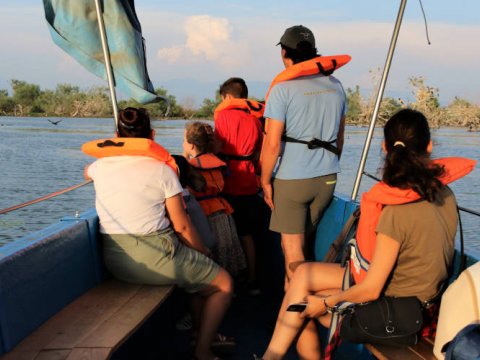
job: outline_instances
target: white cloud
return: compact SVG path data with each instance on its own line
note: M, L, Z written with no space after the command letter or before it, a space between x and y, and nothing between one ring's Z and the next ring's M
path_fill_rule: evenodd
M160 59L164 59L169 63L171 64L177 62L185 52L185 47L180 45L176 45L176 46L165 48L160 49L157 53L157 57Z
M166 60L170 63L183 63L191 61L200 61L205 60L216 63L226 69L232 69L242 64L246 58L244 54L248 52L248 49L243 41L234 41L232 35L233 29L228 19L224 18L218 18L206 15L199 15L197 16L191 16L186 18L183 29L186 39L184 44L178 44L170 47L162 48L157 51L157 58ZM186 57L186 59L182 61L182 57Z

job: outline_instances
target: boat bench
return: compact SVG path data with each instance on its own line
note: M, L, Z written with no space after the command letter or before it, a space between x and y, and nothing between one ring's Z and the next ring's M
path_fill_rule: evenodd
M366 349L377 359L382 360L414 360L418 359L431 360L437 360L433 353L434 340L427 338L422 338L415 346L403 347L402 348L398 347L387 346L375 344L365 344Z
M52 359L59 360L64 359L73 360L77 359L92 360L109 359L115 351L152 315L172 292L174 286L153 286L130 284L114 279L103 282L76 299L47 321L21 342L12 350L3 356L0 360L33 360Z
M65 218L59 222L0 248L0 360L29 360L86 359L107 359L130 337L134 343L158 323L154 320L160 319L161 331L170 324L168 307L159 308L173 290L172 286L152 286L128 284L111 278L104 270L98 238L98 218L95 211L91 210L77 217ZM139 337L132 334L150 317L149 325L145 324ZM116 357L123 357L123 350L118 352ZM124 351L130 346L125 345Z

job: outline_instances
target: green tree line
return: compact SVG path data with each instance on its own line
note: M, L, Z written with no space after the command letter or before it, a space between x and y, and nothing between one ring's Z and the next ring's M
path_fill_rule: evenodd
M61 117L107 117L112 116L112 108L109 98L108 87L93 87L83 91L77 86L66 84L58 84L55 90L44 90L38 85L15 79L11 81L12 95L6 90L0 89L0 115L7 116L38 116ZM441 107L439 100L439 90L426 84L425 78L413 77L409 79L414 101L408 103L402 99L398 99L386 97L382 101L378 114L378 125L382 125L394 112L403 107L409 107L422 111L428 118L432 127L437 128L445 126L465 127L472 131L480 131L480 107L463 99L455 98L448 106ZM218 90L214 99L205 98L199 107L195 107L193 99L186 99L180 105L176 98L163 88L159 88L154 91L159 95L168 99L168 102L161 101L145 105L140 104L133 100L125 100L119 101L119 108L124 108L130 106L147 108L153 119L178 118L193 119L211 119L215 108L221 101ZM374 107L374 96L367 98L360 93L360 89L357 85L355 89L347 88L348 107L347 124L364 125L369 123ZM377 76L372 71L372 80Z

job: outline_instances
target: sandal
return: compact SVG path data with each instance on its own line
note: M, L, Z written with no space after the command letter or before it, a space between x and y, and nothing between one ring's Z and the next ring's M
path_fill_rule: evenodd
M212 351L232 350L236 345L236 343L234 337L232 337L226 336L220 333L216 333L216 334L211 344L211 347ZM195 336L191 341L191 346L195 346L196 340Z
M232 337L226 336L222 334L218 333L217 333L214 339L211 344L212 350L229 350L235 347L236 345L235 339Z

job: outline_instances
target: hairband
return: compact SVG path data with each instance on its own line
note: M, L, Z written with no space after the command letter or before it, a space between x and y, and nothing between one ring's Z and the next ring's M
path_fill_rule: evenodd
M135 126L128 125L126 124L121 120L119 120L119 122L122 126L123 127L127 129L131 130L135 129Z
M400 141L396 141L394 144L394 147L399 146L403 147L405 148L406 146L404 142Z

